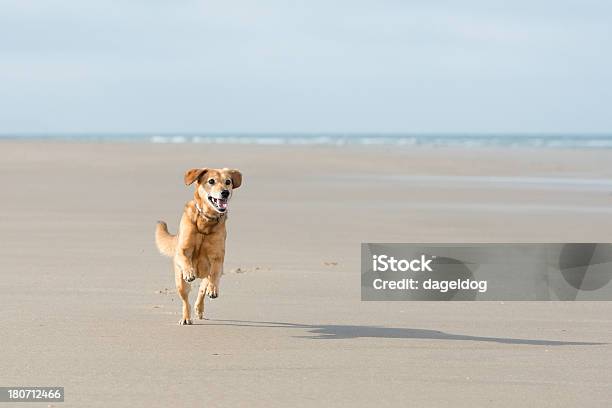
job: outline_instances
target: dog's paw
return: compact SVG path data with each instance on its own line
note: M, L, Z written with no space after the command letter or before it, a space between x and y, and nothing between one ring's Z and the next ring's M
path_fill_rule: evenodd
M192 320L188 319L182 319L180 320L179 320L178 324L181 325L192 325Z
M201 306L196 304L195 307L195 313L198 319L202 320L203 318L204 320L204 311L203 302Z
M206 291L209 298L213 299L217 298L219 294L219 290L217 286L211 283L209 283Z
M189 283L194 281L196 278L195 270L192 268L181 268L182 272L182 276L185 281Z

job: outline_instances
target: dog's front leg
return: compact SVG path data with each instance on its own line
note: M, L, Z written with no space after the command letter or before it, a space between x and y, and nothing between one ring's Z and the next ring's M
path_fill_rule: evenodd
M183 279L187 282L193 282L196 278L196 272L194 267L191 261L191 255L192 250L188 249L182 250L180 248L176 258L176 265L180 272Z
M223 256L211 258L211 266L208 281L207 293L209 297L213 299L218 297L219 293L219 287L221 275L223 274L223 263L224 261Z
M180 230L175 257L175 263L181 274L183 279L187 282L193 282L196 278L196 271L192 261L193 253L196 243L196 230L192 223L189 222L187 218L184 215L181 221Z
M194 305L195 312L198 319L204 319L204 299L209 282L208 278L204 278L201 282L196 301Z

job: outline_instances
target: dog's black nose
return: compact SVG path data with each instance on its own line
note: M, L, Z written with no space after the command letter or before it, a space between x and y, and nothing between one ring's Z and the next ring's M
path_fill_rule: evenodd
M224 190L221 192L221 196L224 198L227 198L228 197L230 193L229 190Z

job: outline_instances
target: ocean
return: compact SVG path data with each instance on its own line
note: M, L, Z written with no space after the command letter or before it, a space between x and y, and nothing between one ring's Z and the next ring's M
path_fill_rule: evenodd
M136 134L104 133L88 133L80 134L72 133L68 134L10 134L0 135L0 140L49 140L95 142L103 141L114 142L121 141L128 142L171 143L255 144L260 145L329 145L338 146L363 145L383 145L402 147L422 146L427 147L456 147L477 148L481 147L508 148L612 148L612 134L458 134L386 134L364 133L289 133L285 134L277 133L272 134L246 133L142 133Z

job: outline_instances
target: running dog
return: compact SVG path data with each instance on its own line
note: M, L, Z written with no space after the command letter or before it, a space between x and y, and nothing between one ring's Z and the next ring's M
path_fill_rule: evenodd
M190 185L196 182L194 199L185 204L177 235L170 235L166 222L158 221L155 237L157 247L162 254L173 258L176 288L183 304L180 325L192 325L188 295L193 281L197 278L202 279L194 308L198 319L204 319L204 297L216 298L219 294L219 284L222 273L225 253L226 223L229 203L234 189L242 185L242 173L235 169L221 169L195 168L187 171L184 176L185 185Z

